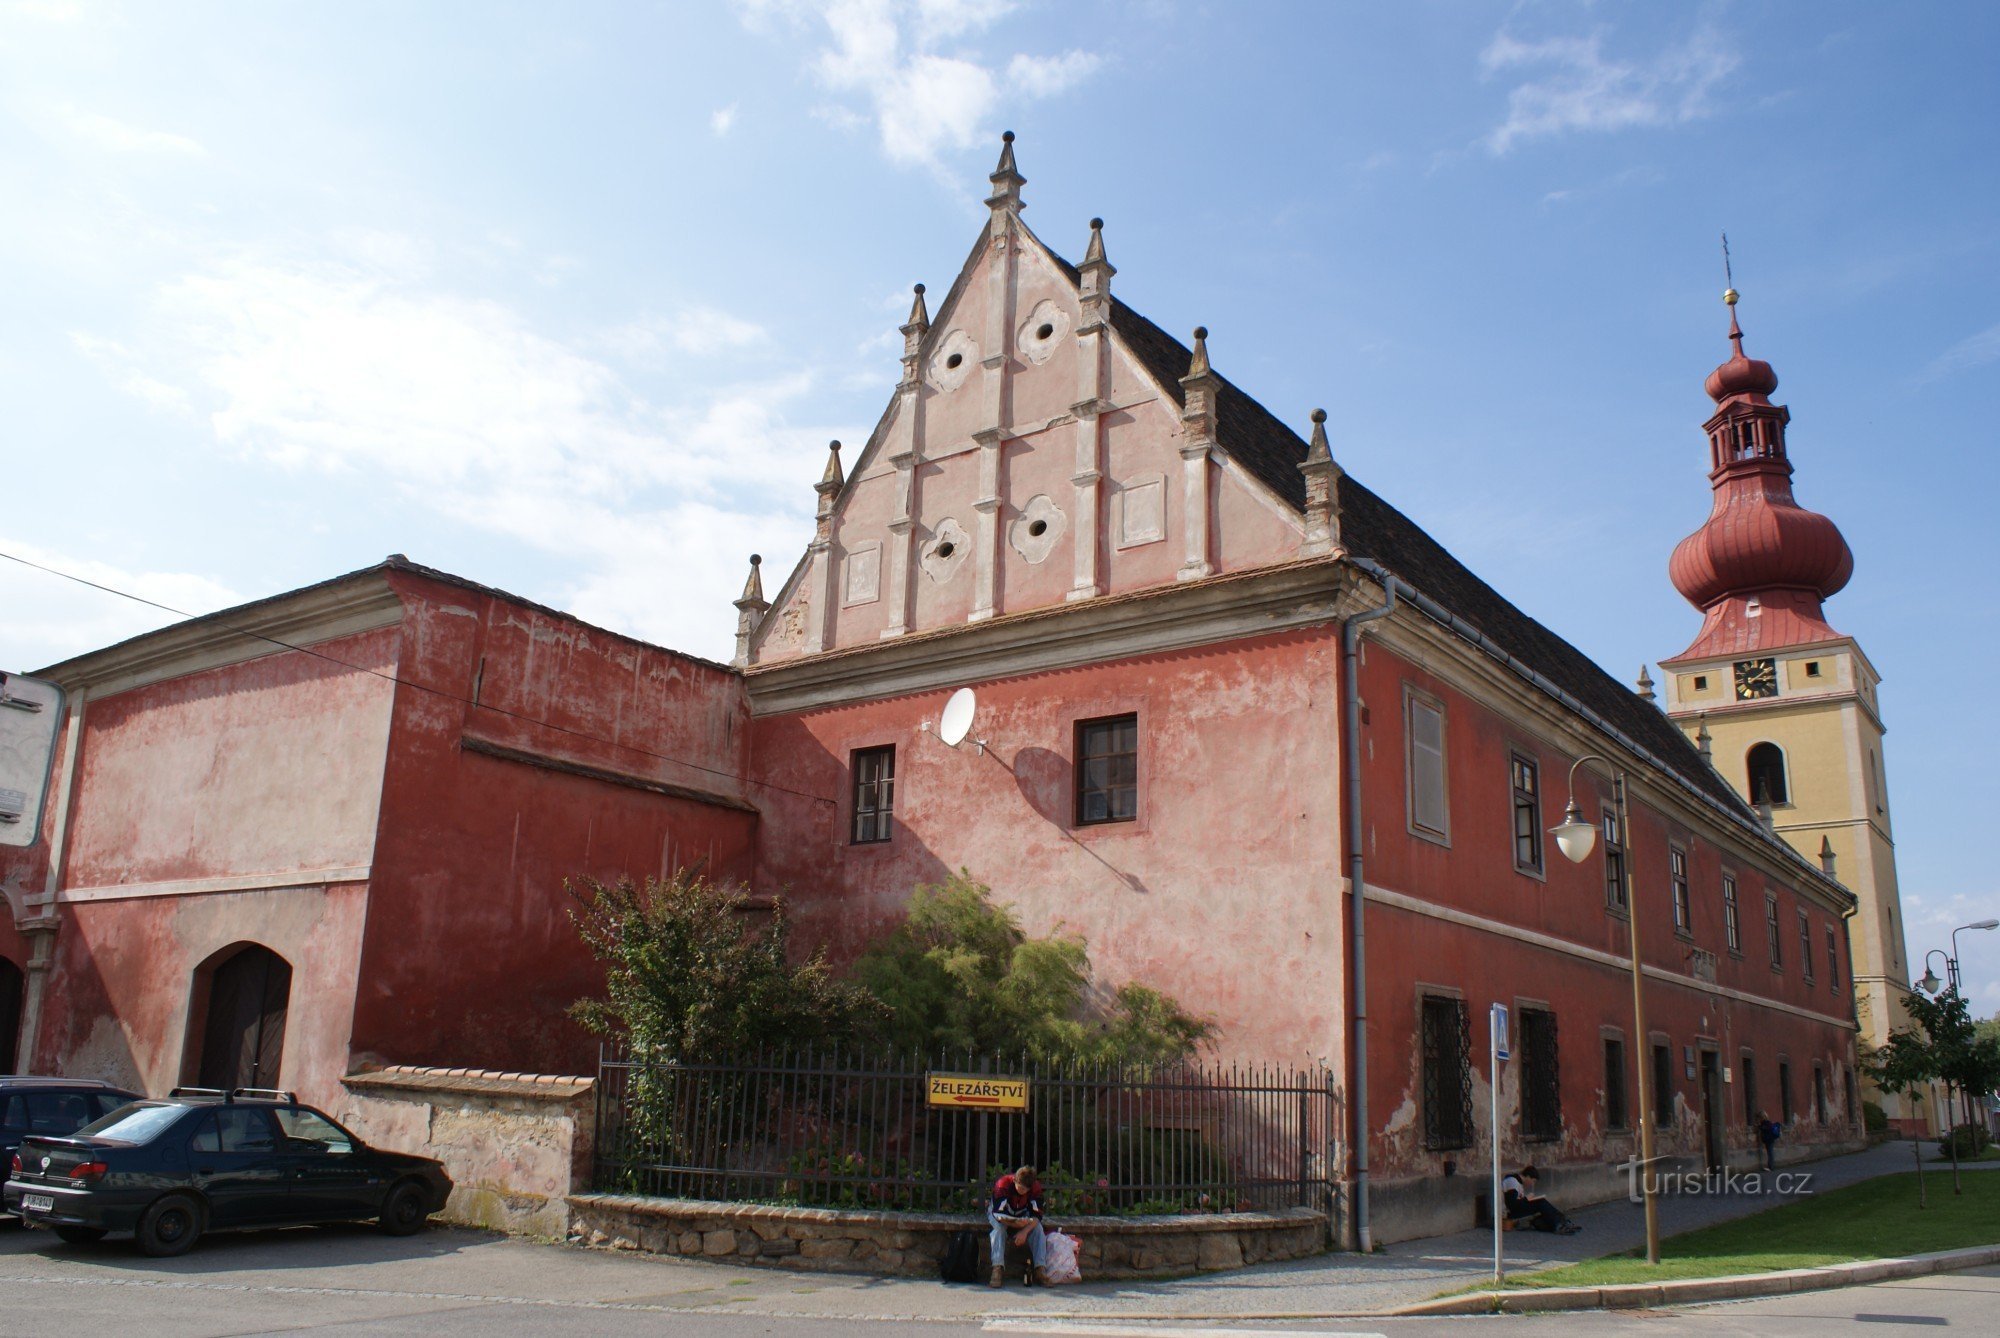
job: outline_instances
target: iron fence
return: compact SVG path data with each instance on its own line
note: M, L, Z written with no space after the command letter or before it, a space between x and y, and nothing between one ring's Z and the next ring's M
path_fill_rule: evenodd
M1330 1070L1188 1063L1144 1068L940 1056L935 1060L813 1049L760 1053L723 1063L661 1062L606 1048L600 1058L594 1186L603 1192L811 1206L956 1212L978 1210L998 1176L1023 1163L1039 1167L1052 1212L1065 1215L1242 1211L1303 1205L1331 1210L1338 1097ZM929 1078L940 1073L1009 1077L1027 1082L1026 1110L957 1109L929 1104Z

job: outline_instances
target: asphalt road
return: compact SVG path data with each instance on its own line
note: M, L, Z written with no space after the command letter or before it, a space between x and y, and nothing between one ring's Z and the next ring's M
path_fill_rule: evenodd
M925 1335L1013 1334L1051 1338L1139 1338L1170 1333L1215 1338L1348 1334L1464 1338L1525 1333L1569 1335L1815 1335L1837 1327L1865 1336L1994 1331L2000 1308L2000 1269L1680 1311L1470 1319L1296 1321L1256 1325L1221 1317L1182 1325L1032 1313L1059 1307L1067 1292L945 1288L931 1282L764 1272L542 1245L450 1229L394 1240L362 1228L324 1228L215 1236L180 1260L147 1261L126 1242L77 1247L9 1224L0 1230L0 1335L141 1335L160 1338L299 1333L373 1335L616 1335L813 1338L920 1338Z

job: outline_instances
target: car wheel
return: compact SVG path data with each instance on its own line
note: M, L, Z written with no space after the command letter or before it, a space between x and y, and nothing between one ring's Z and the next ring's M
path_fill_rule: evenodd
M60 1225L53 1228L54 1232L59 1239L66 1243L75 1245L95 1243L102 1240L107 1234L106 1229L71 1225Z
M414 1234L424 1228L430 1216L422 1187L415 1181L405 1181L396 1185L385 1200L378 1221L382 1230L390 1235L403 1236Z
M191 1248L202 1232L203 1216L200 1204L185 1195L170 1195L153 1203L140 1218L135 1234L136 1242L143 1253L151 1257L173 1257L184 1253Z

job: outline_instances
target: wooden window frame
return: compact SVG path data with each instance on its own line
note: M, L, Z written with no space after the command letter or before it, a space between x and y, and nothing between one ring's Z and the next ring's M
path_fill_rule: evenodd
M1739 1053L1739 1068L1742 1079L1744 1122L1746 1126L1754 1126L1761 1108L1757 1086L1757 1075L1754 1051L1746 1048Z
M893 838L896 746L889 744L851 750L850 759L850 808L849 845L869 845L885 843ZM866 764L879 760L886 760L886 774L879 772L869 776L864 775Z
M1081 719L1075 722L1073 733L1073 818L1075 827L1099 827L1138 822L1139 813L1139 770L1141 751L1137 711L1128 711L1111 715ZM1097 790L1088 785L1088 762L1127 756L1123 751L1086 752L1086 741L1097 731L1109 731L1128 724L1131 729L1131 779L1129 785L1108 783ZM1086 799L1093 794L1106 795L1106 816L1086 816ZM1116 814L1110 797L1128 787L1131 793L1130 813Z
M1450 786L1448 729L1449 715L1442 700L1406 682L1404 693L1405 760L1406 782L1406 824L1410 834L1446 846L1450 846ZM1417 759L1419 748L1415 723L1415 712L1419 706L1435 712L1438 722L1437 764L1439 775L1439 803L1442 810L1440 827L1434 829L1420 822L1418 814L1418 780Z
M1810 915L1805 909L1801 908L1796 910L1802 950L1802 979L1809 985L1815 982L1814 955L1814 945L1812 939L1812 928Z
M1724 872L1721 876L1721 881L1726 947L1732 957L1739 958L1743 957L1740 917L1740 899L1737 876L1731 872Z
M1677 844L1669 844L1670 895L1675 935L1685 939L1693 939L1689 861L1687 848Z
M1784 970L1782 947L1782 933L1779 910L1779 899L1776 892L1766 891L1766 924L1771 970L1780 972Z
M1606 908L1608 913L1629 918L1628 890L1625 884L1625 862L1629 857L1625 831L1614 803L1603 803L1600 824L1601 836L1604 846L1604 862L1606 881Z
M1509 773L1511 800L1513 855L1515 872L1545 880L1546 871L1538 761L1528 754L1515 750L1509 753ZM1528 842L1528 859L1523 859L1523 841Z

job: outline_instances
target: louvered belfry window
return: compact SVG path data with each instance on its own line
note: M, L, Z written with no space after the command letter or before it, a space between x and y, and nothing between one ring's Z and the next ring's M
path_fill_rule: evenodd
M1470 1147L1473 1133L1469 1014L1463 1000L1444 996L1427 996L1422 1000L1421 1027L1423 1100L1425 1147L1436 1151Z
M1526 1140L1545 1141L1559 1138L1562 1130L1556 1019L1554 1013L1540 1009L1522 1009L1520 1016L1521 1135Z

